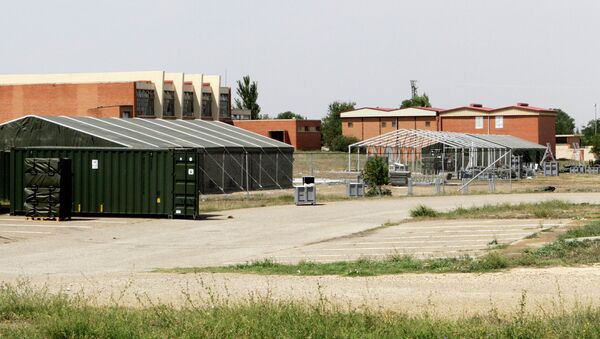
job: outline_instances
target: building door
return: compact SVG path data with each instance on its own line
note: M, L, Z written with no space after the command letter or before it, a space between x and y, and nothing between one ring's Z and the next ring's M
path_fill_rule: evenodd
M197 178L197 156L196 152L189 150L184 151L174 151L174 207L172 213L173 218L197 218L199 214L198 201Z

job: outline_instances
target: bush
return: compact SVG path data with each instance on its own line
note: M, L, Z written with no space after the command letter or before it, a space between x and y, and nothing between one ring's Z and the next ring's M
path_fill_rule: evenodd
M411 217L434 217L438 216L438 212L431 208L424 205L419 205L419 206L411 210L410 213Z
M365 165L364 170L364 181L370 186L378 192L382 192L381 186L389 183L389 172L387 164L384 158L375 156L368 159Z
M331 143L329 151L334 151L347 152L348 150L348 146L359 141L355 138L342 135L337 135L339 136L334 137Z

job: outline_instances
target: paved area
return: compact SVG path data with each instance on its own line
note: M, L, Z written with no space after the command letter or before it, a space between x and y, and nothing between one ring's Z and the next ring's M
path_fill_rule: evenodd
M513 220L441 220L404 223L353 236L344 237L314 244L306 245L273 253L270 257L279 262L296 262L300 260L319 262L327 262L358 259L363 257L380 258L392 255L407 255L419 258L454 257L463 256L478 256L497 245L510 244L532 234L549 228L565 226L570 220L517 219Z
M575 193L555 194L529 194L422 197L346 201L306 207L284 206L229 211L208 216L205 220L177 220L119 219L77 220L70 222L36 224L18 220L14 217L6 216L0 219L1 236L14 240L19 237L25 238L0 245L0 280L3 275L39 275L127 273L151 270L158 267L178 267L221 265L236 262L244 262L257 257L268 257L275 253L354 234L379 226L386 222L400 221L408 217L410 209L422 203L440 210L507 202L514 203L556 199L578 202L600 203L600 193ZM72 227L49 227L63 225Z

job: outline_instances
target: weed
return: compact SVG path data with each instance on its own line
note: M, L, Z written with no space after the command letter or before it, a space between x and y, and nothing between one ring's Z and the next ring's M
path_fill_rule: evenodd
M411 217L416 218L433 218L438 217L439 213L433 209L424 205L420 205L415 208L411 209L410 212Z

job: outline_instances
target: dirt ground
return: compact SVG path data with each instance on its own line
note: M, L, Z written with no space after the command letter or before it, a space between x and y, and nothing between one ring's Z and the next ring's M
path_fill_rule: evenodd
M30 224L15 217L6 216L0 219L0 235L9 239L9 243L0 244L0 281L13 283L25 279L38 286L46 285L50 290L94 296L102 303L120 302L129 305L147 304L151 301L177 304L186 303L186 296L201 304L215 297L236 302L256 295L288 300L316 301L324 297L335 304L417 313L425 311L443 316L456 316L486 312L496 309L500 312L510 312L517 308L521 299L525 294L527 310L546 311L579 305L600 305L600 266L535 269L517 269L496 273L474 274L409 274L373 277L345 277L333 276L309 277L220 274L179 275L148 272L155 268L225 265L280 253L288 254L304 247L310 250L329 250L327 242L407 218L411 208L423 204L445 211L461 206L466 207L505 202L515 203L557 199L575 202L600 203L600 195L596 193L531 194L481 195L423 197L357 200L344 201L304 207L286 206L234 210L210 215L204 220L109 219L77 220L68 223ZM466 222L455 229L424 230L423 227L450 227L441 224L413 225L402 230L382 229L384 238L397 238L399 247L406 245L402 237L427 231L432 240L444 242L441 231L450 236L475 234L486 229ZM528 225L504 223L505 228L494 229L478 241L479 246L487 244L491 235L499 236L504 230L523 238L540 226L538 221ZM353 254L360 254L364 243L366 248L375 248L373 242L388 242L373 232L372 237L358 241L334 240L335 250L353 246Z
M586 306L600 306L600 266L584 267L561 267L537 269L521 268L503 272L479 274L464 273L442 274L407 274L372 277L347 277L331 276L309 277L244 275L240 274L169 274L147 273L86 275L82 274L35 276L28 279L34 286L46 286L52 292L61 291L71 295L87 296L94 302L100 304L121 304L135 307L163 303L178 305L209 305L215 301L233 303L264 298L280 300L316 303L324 299L329 303L350 308L365 308L413 314L428 313L435 316L452 318L489 313L512 314L520 309L522 303L527 312L549 314ZM4 275L3 280L15 283L20 277Z

